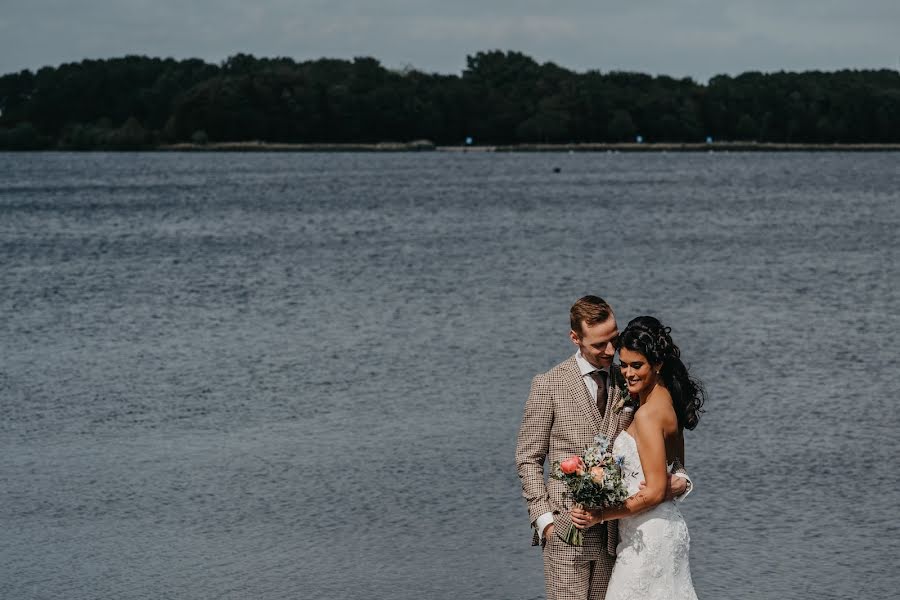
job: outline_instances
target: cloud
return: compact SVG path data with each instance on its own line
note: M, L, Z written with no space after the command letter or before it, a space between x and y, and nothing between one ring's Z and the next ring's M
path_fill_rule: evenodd
M15 3L0 12L0 73L77 60L137 54L178 58L197 57L216 62L239 52L265 56L288 56L300 60L328 57L373 56L389 66L413 65L427 71L458 72L464 67L466 55L489 49L517 50L571 69L631 70L705 79L714 74L757 70L897 67L896 23L900 22L900 4L893 0L869 0L854 4L825 0L736 2L732 0L635 0L628 2L573 0L519 0L515 2L492 0L258 0L254 3L235 0L84 0L74 3L51 0L11 0Z

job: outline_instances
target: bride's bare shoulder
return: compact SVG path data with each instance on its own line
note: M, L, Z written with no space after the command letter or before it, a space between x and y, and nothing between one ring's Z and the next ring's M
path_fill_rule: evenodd
M640 424L650 426L657 426L663 429L669 429L673 424L677 425L677 416L671 401L671 398L666 391L665 396L661 395L649 398L640 408L635 414L635 421Z

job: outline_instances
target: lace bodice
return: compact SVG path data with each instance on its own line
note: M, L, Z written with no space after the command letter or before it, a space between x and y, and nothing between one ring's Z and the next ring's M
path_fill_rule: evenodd
M623 469L623 479L628 489L629 495L634 495L640 488L640 482L645 480L645 479L635 439L626 431L622 431L616 439L613 446L613 456L624 458ZM667 464L667 472L671 472L674 462Z
M638 515L618 520L620 541L616 553L617 557L605 600L697 600L689 569L689 553L690 537L682 515L673 501L666 501ZM624 431L617 437L613 447L614 457L623 457L623 476L630 495L637 493L644 475L636 442L630 434ZM666 469L671 471L671 463Z

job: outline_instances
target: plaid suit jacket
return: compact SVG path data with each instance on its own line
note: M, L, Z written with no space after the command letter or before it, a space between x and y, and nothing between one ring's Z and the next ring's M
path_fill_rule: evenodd
M550 512L554 514L555 533L562 538L571 524L569 513L571 502L566 496L565 484L553 479L545 480L544 465L567 458L573 454L579 454L592 443L596 433L603 433L613 440L629 424L631 415L626 412L616 413L613 408L619 399L619 387L613 383L622 378L616 366L612 366L605 410L602 416L590 394L573 355L546 373L534 377L517 438L516 463L532 526L540 515ZM572 559L593 560L615 556L615 547L618 542L617 529L614 523L596 525L584 532L584 545L579 548L568 546L564 551L570 554ZM532 544L538 545L538 535L535 529L532 538Z

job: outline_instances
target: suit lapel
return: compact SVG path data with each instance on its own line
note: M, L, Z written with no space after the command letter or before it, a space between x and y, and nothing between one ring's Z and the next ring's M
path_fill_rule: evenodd
M613 408L618 402L620 395L620 390L617 384L617 380L618 372L615 366L611 366L609 373L607 391L607 402L604 415L609 415L611 419L615 414Z
M614 364L610 369L610 388L609 399L607 404L605 421L607 426L607 436L610 440L608 450L612 450L615 438L619 435L626 425L625 411L614 412L622 394L620 386L624 384L621 373ZM615 556L619 540L617 519L607 522L606 552L611 556Z
M607 427L605 432L611 443L622 430L623 426L623 412L616 412L615 408L619 402L621 395L620 386L621 375L617 367L614 365L610 367L609 388L609 392L605 415L605 419Z
M584 382L584 379L573 356L566 362L563 376L564 382L576 404L587 420L593 424L595 431L601 432L603 424L595 402L591 397Z

